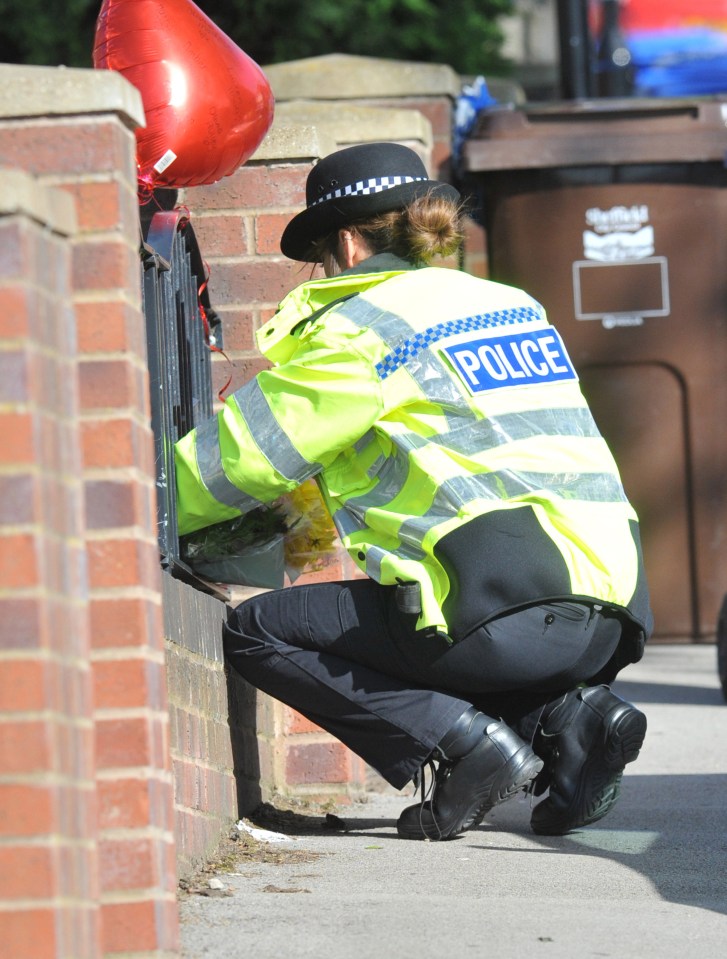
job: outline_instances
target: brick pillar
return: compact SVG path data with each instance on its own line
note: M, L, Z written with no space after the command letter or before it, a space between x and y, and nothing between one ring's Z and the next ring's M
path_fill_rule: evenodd
M33 959L99 956L96 821L86 570L84 550L74 319L71 286L71 243L77 224L71 199L56 189L44 188L21 171L0 170L0 399L0 677L0 954Z
M156 535L155 482L143 319L141 310L134 128L144 119L139 93L117 74L94 70L1 67L3 85L13 96L0 100L0 163L29 170L42 185L54 184L72 198L79 225L71 246L71 294L77 325L80 464L63 461L64 477L82 484L88 607L88 632L68 626L75 636L89 637L93 699L83 699L86 737L93 736L98 816L98 887L102 955L169 956L177 951L178 937L173 809L161 607L161 582ZM49 813L43 806L27 819L26 829L44 833ZM31 552L32 542L26 532L11 542L18 558ZM56 549L57 574L68 580L75 567ZM77 828L91 828L93 813L75 806ZM67 456L62 434L46 433L45 442ZM28 618L26 645L42 636L37 621ZM88 649L76 651L78 670L88 672ZM64 686L63 696L82 695L81 684ZM60 410L63 390L46 401ZM56 955L95 956L98 952L69 952ZM14 414L17 423L27 429L27 419ZM74 378L69 375L65 388L74 391ZM26 567L15 560L16 576ZM53 708L45 691L44 709Z

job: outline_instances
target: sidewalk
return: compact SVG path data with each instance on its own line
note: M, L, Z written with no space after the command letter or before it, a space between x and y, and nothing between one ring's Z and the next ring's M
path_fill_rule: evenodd
M650 730L638 761L627 767L619 803L603 821L566 837L536 837L529 829L530 799L520 796L494 810L480 827L445 843L401 841L396 835L396 820L402 808L413 801L411 789L396 795L373 796L368 803L336 810L349 827L347 832L325 831L320 817L310 817L310 830L283 843L267 843L273 862L240 861L231 873L218 873L228 893L216 899L193 894L181 902L183 959L390 959L460 959L478 955L491 959L580 959L611 956L620 959L680 959L684 956L717 959L727 954L727 707L719 687L714 646L648 646L643 662L626 670L613 689L646 711Z

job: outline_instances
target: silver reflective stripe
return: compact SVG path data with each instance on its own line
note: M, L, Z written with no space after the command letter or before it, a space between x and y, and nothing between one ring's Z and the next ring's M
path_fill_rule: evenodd
M258 500L246 494L228 479L222 466L219 439L219 418L215 416L197 426L195 448L198 468L202 482L211 495L218 501L246 513L262 503Z
M261 453L267 460L273 469L285 479L300 483L321 471L321 464L308 462L297 450L274 416L256 380L252 380L232 395L232 399Z
M339 535L342 539L368 528L362 516L355 512L348 509L348 507L344 507L337 510L333 515L333 521Z
M416 333L413 327L398 314L386 310L368 301L362 295L348 300L337 309L337 314L344 317L360 328L369 327L374 330L385 345L391 349L392 342L407 338L414 337Z
M529 410L471 422L464 416L456 427L455 420L450 420L451 427L449 431L429 438L430 442L439 442L458 453L473 455L484 450L506 445L512 442L540 436L564 436L578 438L600 438L601 435L589 409L577 408Z
M442 484L438 490L431 505L425 514L411 517L400 527L398 535L403 542L421 542L428 531L439 524L456 516L463 505L475 499L489 499L496 500L530 494L530 498L523 501L524 505L536 502L540 498L537 494L544 490L544 483L548 484L544 497L547 501L547 493L552 492L561 499L594 502L620 503L626 501L622 488L616 477L610 474L541 474L510 473L502 472L456 477Z
M393 554L402 559L420 562L427 557L424 551L414 545L403 543L394 550L385 550L377 546L369 546L366 552L365 563L366 574L377 582L381 582L382 576L382 562Z
M376 582L380 582L382 577L381 572L381 566L384 559L391 555L389 551L381 549L380 547L372 546L367 549L365 560L366 573Z
M381 468L376 476L377 482L375 486L361 497L354 497L346 502L347 507L354 508L358 505L363 512L367 509L385 506L393 500L404 487L409 474L409 466L408 457L399 450L396 450L393 455L382 460Z
M374 429L369 429L361 438L354 443L353 449L358 453L365 449L368 444L376 438L376 433Z
M537 410L502 416L495 421L462 419L462 426L449 432L426 438L410 432L390 436L395 448L389 457L379 456L366 473L377 484L360 496L354 496L347 500L345 507L364 518L368 509L384 508L402 493L409 477L411 452L432 445L440 444L457 453L473 457L491 448L539 435L601 438L588 409ZM442 496L441 516L449 518L465 503L478 498L505 499L548 490L558 497L583 501L610 502L626 500L621 485L614 475L606 473L545 474L516 471L502 471L455 478L444 484L434 498Z
M609 473L541 473L504 470L450 478L437 491L432 505L428 511L441 515L452 515L462 506L475 499L511 499L521 496L528 496L527 503L542 499L547 501L550 496L569 501L612 503L626 501L623 489L617 477Z

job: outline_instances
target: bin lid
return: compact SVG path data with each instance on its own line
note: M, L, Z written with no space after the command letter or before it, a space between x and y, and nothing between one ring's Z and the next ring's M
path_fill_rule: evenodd
M701 98L612 98L492 107L481 112L463 149L463 168L472 173L501 170L622 164L725 161L727 154L727 95Z

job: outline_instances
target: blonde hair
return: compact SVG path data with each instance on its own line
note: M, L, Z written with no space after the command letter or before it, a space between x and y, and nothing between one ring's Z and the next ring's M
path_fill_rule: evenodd
M464 206L456 201L429 193L416 199L404 208L387 212L359 221L353 221L347 225L358 233L374 253L388 252L417 264L427 264L436 256L449 256L457 251L464 239ZM313 243L313 251L317 261L322 262L325 253L335 254L338 247L338 229Z

